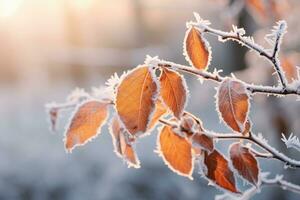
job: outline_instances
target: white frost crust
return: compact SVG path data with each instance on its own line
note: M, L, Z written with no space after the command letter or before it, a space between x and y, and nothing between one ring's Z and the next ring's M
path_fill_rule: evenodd
M277 22L276 23L276 24L271 31L271 33L270 33L265 36L265 40L271 45L274 46L276 42L276 39L279 38L279 42L278 46L279 48L282 41L282 37L286 32L287 34L287 25L286 21L282 20L281 20Z
M101 103L105 103L103 102L93 98L88 98L88 99L84 101L77 105L75 109L73 111L71 115L71 116L66 124L65 129L64 136L65 136L63 140L64 144L66 142L67 134L69 130L70 126L72 122L72 120L78 111L81 107L82 106L87 103L93 101L95 101ZM76 142L75 142L76 144L70 149L65 149L66 151L66 153L72 153L73 149L80 146L83 146L97 137L100 133L102 127L106 122L109 116L109 112L107 109L107 114L105 118L101 124L98 128L95 135L90 138L84 142L85 143L80 144Z
M157 129L159 133L157 136L157 142L156 140L157 148L157 149L153 151L156 153L162 158L164 162L168 167L170 169L177 174L181 176L183 176L189 178L190 180L194 180L193 179L192 175L193 173L195 162L195 158L192 154L191 165L192 167L189 173L190 174L184 174L180 172L173 168L171 164L167 161L163 155L162 150L161 152L160 137L161 133L164 126L161 126ZM192 148L191 150L191 155L192 153Z
M67 102L79 102L77 103L84 101L89 98L90 98L90 96L87 92L86 93L84 89L80 88L75 88L71 93L71 94L67 96Z
M291 133L289 137L287 139L284 134L282 134L282 138L281 139L285 144L287 147L288 148L293 148L299 151L300 151L300 143L299 138Z

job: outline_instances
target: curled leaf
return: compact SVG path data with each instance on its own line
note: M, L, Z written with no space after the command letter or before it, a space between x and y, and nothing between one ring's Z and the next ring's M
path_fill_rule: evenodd
M210 62L211 56L210 46L209 45L207 41L202 37L202 33L197 29L194 27L190 27L186 33L184 44L184 53L188 62L193 66L198 69L206 70Z
M149 128L147 129L151 129L155 126L161 116L162 117L166 112L167 114L167 110L165 106L161 101L162 100L157 100L155 105L155 109L151 118L151 120L149 124Z
M108 115L108 104L104 103L94 100L88 100L80 105L75 113L72 118L69 126L66 131L65 146L68 151L70 151L76 146L84 144L93 138L97 136L98 133L100 133L100 129L106 120Z
M154 109L157 93L158 88L151 71L147 66L142 66L136 68L125 76L125 77L121 82L117 89L116 100L116 109L121 121L123 122L126 128L130 134L135 135L145 132L148 126L150 119L151 114Z
M185 81L183 77L177 72L164 68L163 70L162 68L162 73L160 79L160 83L161 87L160 90L160 94L164 102L173 113L175 117L179 119L181 116L183 112L186 103L187 97L187 91Z
M210 152L214 150L214 146L213 139L206 135L202 133L198 132L197 132L195 133L194 133L190 140L191 140L192 144L193 147L196 148L202 149Z
M249 104L249 97L245 86L242 82L228 78L226 78L221 84L218 89L217 100L217 107L220 113L222 118L226 123L230 127L235 131L239 132L243 132L245 129L245 125L249 110L250 105Z
M211 153L205 153L204 162L207 168L207 172L206 176L216 184L221 187L234 193L239 193L239 192L236 187L234 175L232 171L230 169L228 165L228 161L224 158L222 154L221 154L216 150L215 150Z
M164 161L169 168L178 174L189 178L192 179L192 176L194 160L192 154L192 148L189 142L184 138L179 136L175 133L173 131L171 127L169 126L164 126L161 130L158 136L158 149Z
M257 184L258 180L258 178L259 170L257 161L253 154L249 151L249 149L240 145L240 143L235 143L231 145L230 150L230 156L233 166L244 179L255 185Z
M115 116L112 120L111 124L110 125L110 131L113 141L114 150L117 155L118 156L124 159L127 163L129 167L139 168L140 167L140 163L138 158L132 145L132 143L128 137L129 134L128 134L126 130L121 124L117 116Z

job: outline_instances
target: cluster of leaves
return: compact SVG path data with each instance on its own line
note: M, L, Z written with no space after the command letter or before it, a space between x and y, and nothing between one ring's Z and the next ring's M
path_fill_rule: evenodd
M240 193L236 183L235 174L252 184L256 186L260 184L259 179L260 170L258 162L252 149L241 141L232 143L229 148L229 159L214 147L215 139L204 127L200 119L185 110L189 94L184 77L177 72L175 67L147 61L143 64L137 67L119 77L115 75L107 82L106 87L100 89L100 92L91 95L80 93L79 97L73 98L67 103L67 107L76 106L74 113L66 129L65 138L66 151L70 152L77 146L83 145L99 134L103 125L107 122L110 106L114 111L109 127L113 142L115 154L126 161L129 167L140 168L140 163L135 148L137 141L153 132L155 126L159 126L157 140L157 151L165 163L170 169L178 174L192 179L194 164L199 163L205 177L217 186L233 193ZM245 83L233 77L226 77L221 80L216 92L216 109L219 113L220 118L235 134L247 137L251 131L251 122L248 115L250 108L250 94ZM207 41L204 37L204 31L195 26L188 24L184 42L184 55L192 68L205 72L208 68L211 58L211 49ZM50 108L51 123L55 126L60 106L52 106Z

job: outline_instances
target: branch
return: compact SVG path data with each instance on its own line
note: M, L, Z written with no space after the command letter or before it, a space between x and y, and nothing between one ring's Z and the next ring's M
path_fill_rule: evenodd
M268 152L268 154L260 153L256 151L254 151L254 155L255 153L258 157L267 158L273 158L278 160L284 162L286 166L296 168L300 168L300 161L299 161L292 159L281 153L274 148L269 145L266 140L261 137L257 136L250 132L249 131L249 135L245 135L234 133L217 133L205 131L206 135L217 139L225 139L223 140L230 139L236 139L247 140L255 144L267 152ZM159 122L165 125L172 126L170 127L177 128L178 124L162 118L158 120L160 121Z
M286 22L284 21L279 21L277 24L279 25L275 27L274 33L275 35L275 40L274 44L273 53L271 54L263 47L254 42L254 39L251 37L244 36L246 30L238 28L235 26L233 26L233 31L228 32L222 31L209 27L207 23L203 23L203 21L197 13L194 13L197 22L190 22L189 21L188 26L196 26L200 28L202 32L205 32L219 37L219 41L225 42L229 40L235 41L245 46L251 50L255 51L260 55L264 57L270 61L273 65L277 73L279 78L282 85L282 86L281 90L284 91L287 87L287 81L285 77L278 58L278 53L281 42L283 36L286 31Z
M150 66L157 66L161 67L170 68L174 70L181 71L188 73L207 80L211 80L216 82L219 83L223 81L226 77L219 75L218 71L213 72L213 73L201 70L188 66L183 65L168 61L162 60L161 61L158 57L154 57L152 58L148 56L147 57L145 63L146 64ZM282 87L263 86L246 83L246 87L248 91L254 94L255 93L261 93L275 95L286 95L293 94L300 95L300 91L296 88L289 86L287 86L283 91Z
M268 179L262 178L261 182L262 186L278 186L285 190L289 190L293 192L298 193L300 194L300 186L289 182L284 180L282 175L278 175L273 179Z
M218 139L238 139L247 140L252 142L258 146L272 155L272 158L279 160L283 162L288 166L291 167L300 168L300 161L295 160L290 158L276 150L276 149L272 147L262 138L257 136L250 132L249 136L247 136L236 134L216 133L211 133L210 136L211 136Z

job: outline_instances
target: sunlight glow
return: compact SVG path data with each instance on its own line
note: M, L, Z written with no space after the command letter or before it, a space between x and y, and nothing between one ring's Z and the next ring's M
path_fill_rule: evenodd
M72 0L72 3L74 3L74 5L80 9L84 9L89 7L91 4L93 0Z
M13 15L18 9L23 1L24 0L0 0L0 16L3 17L9 17Z

